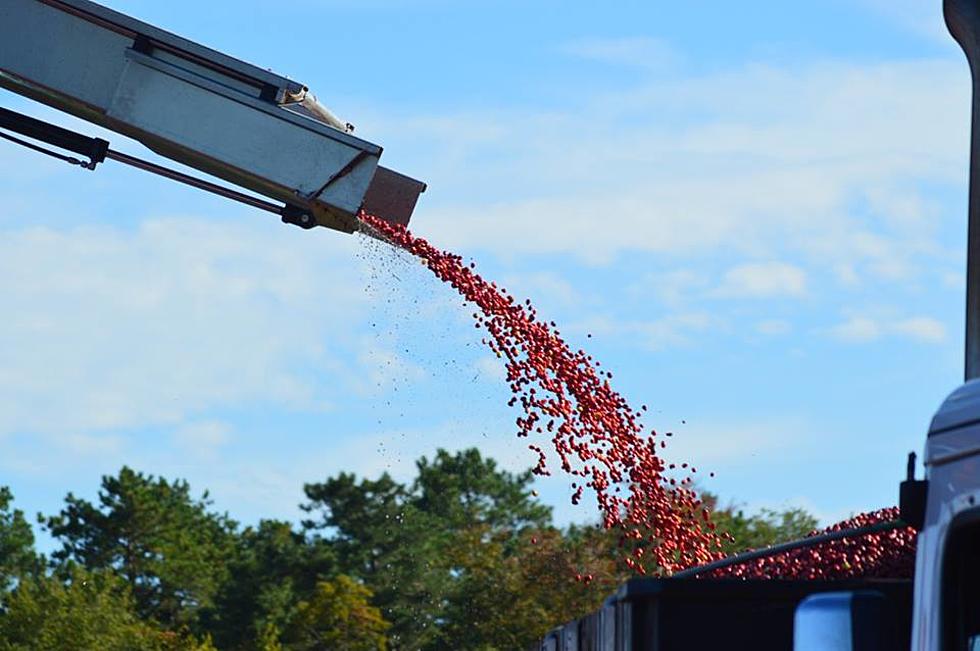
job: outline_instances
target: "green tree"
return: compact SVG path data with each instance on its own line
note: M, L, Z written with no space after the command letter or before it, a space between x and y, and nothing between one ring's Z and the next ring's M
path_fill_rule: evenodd
M213 606L202 617L205 628L213 633L216 642L222 649L275 649L280 631L285 628L302 598L313 593L319 581L332 575L336 566L335 553L323 540L307 540L303 533L295 531L288 522L263 520L257 526L244 529L236 540L235 549L228 566L228 577L220 589Z
M63 545L53 556L57 562L76 561L89 570L110 569L116 571L129 585L141 616L153 619L168 629L176 630L183 626L196 626L199 612L209 606L227 574L227 563L234 539L235 524L225 516L209 512L210 503L207 493L195 500L186 481L170 481L141 474L125 466L116 477L103 476L97 505L68 493L66 507L57 515L42 519L43 524Z
M445 597L448 581L442 552L447 545L446 530L437 520L415 507L408 488L394 480L386 473L376 480L359 480L350 473L342 473L322 483L306 485L304 489L310 501L302 508L321 517L317 520L306 521L306 526L325 535L325 540L336 550L342 571L362 580L374 594L373 603L380 607L385 618L392 623L390 638L395 649L425 649L439 633L436 623L439 608Z
M447 623L451 604L463 597L459 590L470 590L466 571L453 551L463 543L479 545L471 553L496 552L496 547L483 549L480 545L500 546L500 555L513 554L520 532L549 525L551 509L536 502L530 492L531 473L516 475L499 469L494 462L473 449L452 454L440 449L432 461L424 457L417 462L418 476L409 487L399 483L386 474L375 480L359 480L345 473L324 482L303 487L310 501L303 508L321 517L305 524L321 532L337 550L343 570L364 581L375 595L374 602L392 624L389 636L393 649L468 648L447 636L452 632Z
M576 527L564 532L552 527L524 533L516 546L503 533L491 534L484 528L473 527L460 534L450 554L459 581L444 611L444 635L438 648L483 650L528 648L554 626L594 611L625 577L614 556L615 540L604 531L591 527Z
M88 651L215 651L208 642L199 642L189 635L157 629L152 625L140 620L127 585L111 572L88 572L77 566L66 566L59 575L30 577L22 580L6 601L4 612L0 617L0 651L61 651L66 649Z
M34 536L31 528L22 511L12 508L13 496L8 487L0 487L0 599L20 580L36 573L41 569L42 563L34 549Z
M370 604L372 593L367 587L345 575L340 575L331 580L318 582L312 595L299 603L284 636L284 649L290 651L385 651L388 647L385 633L390 625L382 616L380 610Z
M438 450L432 462L423 456L417 463L417 476L413 484L411 502L419 510L438 518L448 526L459 527L477 524L488 526L493 530L504 530L518 532L526 528L547 526L551 520L551 508L535 501L530 493L534 475L529 471L517 475L499 469L493 459L483 457L477 449L471 448L452 455L443 449Z
M817 528L818 520L804 509L795 507L782 510L776 510L765 508L754 514L747 515L741 507L734 503L722 508L717 507L718 499L714 494L706 493L701 498L712 513L712 520L715 524L717 533L729 533L733 540L724 542L724 552L734 553L748 549L757 549L803 537Z

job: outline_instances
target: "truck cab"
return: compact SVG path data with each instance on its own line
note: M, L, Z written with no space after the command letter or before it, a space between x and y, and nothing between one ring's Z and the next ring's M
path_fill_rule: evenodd
M980 380L971 380L953 392L945 401L932 420L925 448L928 487L924 520L918 536L914 598L912 647L917 651L947 650L966 651L980 650Z

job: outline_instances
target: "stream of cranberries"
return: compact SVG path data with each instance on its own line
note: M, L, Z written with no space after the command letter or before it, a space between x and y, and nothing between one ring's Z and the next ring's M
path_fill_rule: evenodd
M529 301L519 302L503 288L482 278L458 255L441 250L404 228L363 212L358 219L374 234L411 253L479 310L473 313L476 328L486 333L482 342L505 363L512 397L508 405L520 407L521 415L516 419L517 436L528 439L527 447L538 456L534 474L549 475L546 440L564 472L574 477L572 502L577 504L587 489L594 495L605 527L619 531L624 563L637 574L667 574L724 557L710 514L691 485L696 469L686 464L667 464L659 454L667 443L654 431L645 432L640 418L646 407L636 411L609 384L614 375L583 350L572 351L553 322L543 322ZM915 535L909 528L855 538L847 538L715 571L712 575L746 578L907 578L913 574ZM827 531L853 527L897 518L897 508L860 515L830 527Z

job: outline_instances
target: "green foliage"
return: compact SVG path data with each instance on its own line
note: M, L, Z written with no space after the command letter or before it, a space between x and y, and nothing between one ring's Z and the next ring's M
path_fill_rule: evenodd
M214 607L204 613L203 620L221 648L270 650L277 648L279 632L286 627L301 598L314 592L320 579L329 577L336 569L336 559L333 550L322 541L309 540L301 533L294 531L289 523L264 519L257 527L248 527L238 536L233 553L228 563L228 577L216 597Z
M65 567L61 576L35 577L23 579L5 603L5 611L0 617L0 651L61 651L67 649L82 651L210 651L214 649L208 642L200 643L189 635L160 630L139 618L127 584L110 572L88 572L76 566Z
M284 651L284 648L280 642L281 633L278 627L272 623L266 623L262 628L256 641L255 648L259 651Z
M791 508L781 511L763 508L758 514L746 515L743 510L736 505L731 504L723 508L717 508L717 496L707 493L702 496L711 513L718 533L728 532L733 538L735 542L725 542L724 552L733 553L749 549L757 549L803 537L817 528L818 522L816 518L801 508Z
M464 527L478 524L487 526L494 530L519 531L527 527L542 527L551 523L551 508L533 500L530 493L533 475L530 471L517 475L498 469L494 459L483 458L479 450L473 448L451 455L441 448L432 462L423 456L416 464L418 474L412 488L412 503L417 509L438 519L447 527Z
M135 599L139 614L158 622L166 628L176 630L183 626L195 626L201 610L209 606L227 574L227 560L232 549L235 524L226 517L209 512L210 502L206 493L198 500L192 499L187 482L154 478L124 467L117 477L103 476L98 506L70 494L65 498L66 506L58 515L46 518L43 524L64 546L53 556L58 562L73 560L90 569L114 570L127 582Z
M458 582L443 612L444 633L435 649L527 649L553 626L595 610L625 576L617 566L614 555L615 541L609 533L592 527L573 530L569 536L552 527L525 533L516 544L503 534L490 535L486 528L472 527L460 533L450 554ZM576 576L592 576L591 580L577 581Z
M375 594L375 602L392 625L389 635L394 649L439 649L482 648L489 644L507 648L514 639L529 640L530 627L539 632L543 622L525 626L512 635L500 629L496 638L486 626L471 626L474 617L487 618L467 606L483 599L488 605L513 604L519 592L528 587L523 580L524 567L520 555L528 546L526 532L550 526L551 509L537 502L530 493L531 473L517 475L498 469L495 462L473 449L451 454L441 449L432 461L424 457L417 462L418 476L410 486L401 485L385 473L378 480L358 480L346 472L325 482L304 486L309 502L303 507L321 518L306 525L322 532L337 549L343 569L362 580Z
M385 632L391 625L384 620L379 609L370 604L372 593L368 588L347 576L340 575L332 580L318 582L312 595L299 603L284 635L285 649L289 651L386 651L388 647Z
M34 536L30 525L24 516L23 512L12 508L13 497L8 487L0 487L0 602L2 602L3 595L13 588L17 581L37 573L41 568L42 562L34 550Z
M446 527L435 517L416 507L418 496L386 474L375 480L357 480L353 475L342 473L322 483L304 486L310 502L303 508L321 515L319 522L306 522L307 526L327 534L327 542L336 549L344 571L364 582L375 595L374 603L380 607L385 618L392 623L391 636L394 648L419 649L427 648L439 633L436 623L440 605L447 597L450 579L444 553L450 542Z
M406 485L385 474L369 480L345 472L305 487L307 520L299 532L288 522L266 520L240 530L226 515L212 513L207 493L195 500L185 481L169 481L123 468L116 477L103 477L96 504L68 494L62 512L40 520L62 545L53 557L50 576L33 550L33 535L21 512L12 509L10 491L0 488L0 651L55 649L145 649L152 651L311 651L321 649L360 651L436 651L528 648L551 627L594 610L627 576L618 559L633 543L622 549L616 533L593 526L558 529L551 524L551 510L534 499L531 473L512 474L472 449L452 454L442 450L417 462L415 479ZM748 514L734 505L718 509L715 495L702 495L719 531L734 537L726 552L798 538L816 527L816 520L801 508Z

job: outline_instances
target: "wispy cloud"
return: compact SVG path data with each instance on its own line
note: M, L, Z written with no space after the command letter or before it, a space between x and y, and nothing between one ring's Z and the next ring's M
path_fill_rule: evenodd
M918 0L859 0L862 4L910 32L934 41L945 43L951 43L951 38L946 29L942 14L941 3Z
M882 335L882 328L876 320L865 316L853 316L833 327L829 330L830 334L836 338L848 342L864 342L876 340Z
M565 277L555 272L544 270L540 271L529 271L519 274L509 274L503 278L503 283L513 295L520 297L529 297L539 301L553 302L562 305L571 305L580 302L582 298L580 291Z
M355 347L357 339L349 324L365 307L359 268L351 263L353 241L345 238L297 237L286 228L245 221L233 228L191 219L167 219L145 222L134 231L95 226L70 229L18 228L4 230L0 241L0 297L6 316L0 323L2 367L0 371L0 432L79 432L177 424L203 410L249 402L291 409L321 409L332 392L327 374ZM363 364L376 369L376 359L364 359Z
M880 315L854 314L829 329L828 333L836 339L850 343L863 343L872 342L887 336L896 336L924 343L936 344L944 342L946 338L946 327L942 322L932 317L918 316L896 318L888 314Z
M768 298L785 296L796 297L804 295L806 291L806 273L796 265L783 262L765 262L761 263L745 263L731 268L724 273L721 283L713 293L718 296L736 298Z
M918 316L901 320L894 324L893 328L895 332L916 340L929 343L942 343L946 338L946 329L944 324L936 319L929 317Z
M780 418L767 421L744 421L691 423L671 437L665 453L668 458L688 460L698 464L707 464L715 468L732 467L751 463L771 456L778 451L794 446L799 446L809 441L810 433L802 423L790 419Z
M603 316L598 316L572 324L568 329L576 333L588 333L609 337L615 337L628 342L633 346L653 351L658 351L675 346L685 346L694 344L700 336L709 331L718 332L726 327L721 319L705 311L680 311L649 320L623 319L616 320Z
M208 458L213 457L220 449L231 441L232 428L230 424L220 421L212 420L188 422L175 429L172 436L175 445L184 452L192 456Z
M849 279L907 279L937 257L936 208L925 195L924 186L962 186L969 118L969 77L959 61L935 60L865 64L831 61L791 70L770 66L745 66L705 76L663 80L584 100L558 111L517 111L447 116L446 145L431 131L427 137L432 186L445 189L417 226L450 246L489 250L505 256L567 253L600 265L631 251L674 257L717 253L747 258L808 259L825 270L849 269ZM395 123L374 126L397 143L417 120L409 116ZM481 132L489 123L500 131L492 142L466 141L468 131ZM453 134L460 134L468 145L460 149Z
M766 319L756 323L755 328L757 333L768 336L777 336L789 334L792 330L792 325L789 321L782 319Z
M565 53L578 58L609 64L650 69L664 69L676 65L680 58L678 52L664 40L643 36L630 37L599 38L593 37L579 39L569 42L562 48Z

